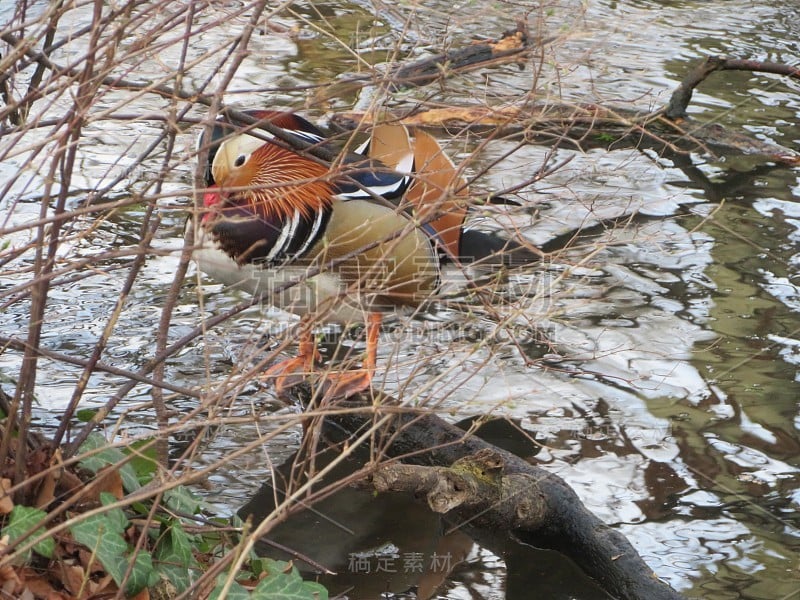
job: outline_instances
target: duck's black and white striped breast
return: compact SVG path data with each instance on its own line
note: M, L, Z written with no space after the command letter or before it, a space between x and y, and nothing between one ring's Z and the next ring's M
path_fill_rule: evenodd
M302 258L323 236L329 220L331 211L327 207L308 215L304 215L297 209L290 218L266 217L257 216L243 209L227 209L223 215L211 223L208 230L216 246L239 264L254 263L278 264Z

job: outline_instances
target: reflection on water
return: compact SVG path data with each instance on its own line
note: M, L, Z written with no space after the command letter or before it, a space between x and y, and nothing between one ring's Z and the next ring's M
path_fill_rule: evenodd
M710 163L621 151L561 149L554 160L575 154L572 162L520 198L526 206L507 215L482 215L484 223L510 222L539 245L578 227L598 226L535 273L523 273L511 282L510 304L487 306L457 296L410 320L390 322L382 336L379 380L385 386L462 417L493 411L520 419L545 445L536 458L568 481L594 513L621 528L658 575L689 595L711 598L783 598L797 592L798 504L800 318L798 169L760 164L751 159ZM800 22L782 2L615 1L591 3L566 2L545 13L531 12L532 25L567 37L554 45L539 82L541 97L559 95L565 100L627 103L642 109L661 105L694 60L710 52L795 63ZM406 26L402 51L423 55L429 42L502 32L518 6L488 12L482 3L467 3L454 18L451 5L428 3L410 19L407 6L381 6L377 19L372 5L330 0L277 16L257 35L228 100L246 106L306 105L315 114L370 101L369 90L320 105L314 87L359 69L359 61L380 62L396 47L394 32ZM161 221L154 247L103 357L110 364L132 369L150 359L163 296L177 264L189 192L194 131L178 136L181 150L159 201ZM716 74L695 94L692 115L745 130L795 149L800 139L799 84L768 75ZM42 345L75 357L86 357L108 319L131 258L102 259L102 270L74 281L55 280ZM181 385L224 381L234 367L260 357L292 320L277 311L251 310L217 328L168 362L168 376ZM126 172L162 125L146 121L131 123L89 121L78 187L96 188L128 172L114 189L120 196L143 190L160 167L158 157ZM445 585L445 596L490 595L560 597L544 583L526 581L529 556L517 548L504 561L475 547ZM136 246L143 211L142 204L104 218L76 220L59 255L63 263ZM231 510L268 478L263 456L280 465L299 443L299 431L283 433L213 478L209 501ZM502 103L532 87L530 68L506 67L457 79L444 90L411 90L403 97L429 101ZM20 154L0 161L0 171L7 179L23 168L27 173L0 202L3 229L39 218L37 196L43 175ZM195 277L184 288L171 333L178 338L203 317L222 312L241 299L206 281L201 304ZM26 283L31 259L25 256L0 275L1 302L0 327L4 334L24 337L29 298L13 287ZM81 371L43 360L37 387L43 423L56 423ZM530 176L547 158L547 148L526 147L507 157L476 183L476 189L502 189ZM204 443L204 460L213 461L264 434L264 427L251 424L221 428ZM190 43L193 58L225 44L247 21L233 2L226 4L230 19ZM132 76L147 78L177 65L179 44L140 55ZM242 390L232 416L277 410L265 390L253 383ZM83 401L88 405L102 405L122 379L97 372ZM499 140L477 150L470 174L507 153L513 142ZM152 427L151 413L131 412L124 426L134 432ZM9 351L0 354L0 374L16 374L21 357ZM211 57L189 73L186 85L200 85L212 67ZM461 159L477 148L477 140L458 140L447 151ZM161 111L163 102L146 96L124 110ZM33 234L28 229L2 237L15 248L24 245ZM128 406L150 399L148 388L141 384L127 398ZM98 100L97 111L112 107L125 95L116 92ZM172 398L176 411L195 409L195 399ZM607 229L604 220L622 216L626 226ZM418 510L398 507L398 524ZM80 47L69 47L57 59L79 55ZM556 84L552 64L563 65ZM399 534L387 528L387 544ZM520 348L535 362L526 366Z

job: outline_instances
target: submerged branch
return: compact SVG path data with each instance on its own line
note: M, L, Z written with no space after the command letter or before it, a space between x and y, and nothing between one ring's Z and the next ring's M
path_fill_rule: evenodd
M705 60L693 68L685 77L673 94L667 106L664 110L664 115L671 120L676 120L686 118L686 110L691 100L694 89L711 74L717 71L728 70L738 70L769 73L800 79L800 68L772 62L741 59L733 59L721 56L707 56Z

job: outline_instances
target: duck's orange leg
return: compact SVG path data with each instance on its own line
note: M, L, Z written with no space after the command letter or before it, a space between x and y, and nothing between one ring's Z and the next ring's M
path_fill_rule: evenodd
M275 391L280 396L291 387L295 385L314 372L315 363L321 360L316 348L311 331L307 327L303 327L300 333L298 345L298 355L294 357L285 359L277 363L262 373L261 377L267 379L275 378Z
M325 399L330 400L336 398L346 398L370 389L377 362L377 349L382 319L381 313L369 313L366 325L366 355L360 369L338 373L329 373L325 379Z

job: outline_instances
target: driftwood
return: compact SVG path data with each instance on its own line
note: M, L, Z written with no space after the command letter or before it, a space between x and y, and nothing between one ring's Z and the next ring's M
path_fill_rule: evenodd
M353 437L371 427L375 418L375 407L385 406L393 415L390 423L375 433L375 443L383 448L386 457L397 459L377 468L369 483L378 491L412 492L425 496L431 509L444 515L446 520L490 549L501 545L500 541L517 540L533 546L555 550L568 557L613 597L626 600L675 600L683 597L658 579L623 535L604 523L584 506L576 494L563 479L531 464L513 454L466 433L435 415L397 410L396 400L372 390L374 398L358 397L336 403L336 408L366 408L364 413L347 409L327 417L327 422ZM300 385L301 395L307 399L307 386Z
M521 107L459 107L424 110L405 115L398 113L378 116L353 112L336 114L331 120L332 127L338 130L349 130L388 118L409 126L448 131L470 131L479 135L489 133L496 137L523 136L527 141L559 147L569 146L582 150L597 148L619 149L632 148L647 148L656 150L660 154L673 154L686 155L695 152L714 157L721 155L740 154L760 156L763 160L792 165L800 163L800 155L790 149L751 137L743 133L729 130L717 124L705 124L689 118L673 121L658 113L644 113L624 108L610 108L592 104L570 105L534 104Z
M800 155L794 151L776 144L762 141L740 132L730 131L717 124L702 123L687 117L686 110L694 88L713 72L728 70L746 70L779 74L800 79L800 69L785 65L712 56L707 58L690 72L674 92L667 106L653 112L644 112L622 107L601 106L594 104L563 104L528 102L523 105L494 108L487 106L466 106L418 110L408 113L397 112L387 116L410 126L491 134L497 136L520 135L527 140L559 146L570 144L581 149L604 147L619 149L633 147L654 149L660 153L688 154L695 151L710 156L730 154L759 155L765 160L786 164L800 164ZM332 127L338 130L350 130L388 117L384 114L342 113L332 117Z
M717 71L732 70L739 70L771 73L800 79L800 68L782 64L765 61L761 61L734 59L718 56L709 56L688 73L673 94L667 106L664 111L664 115L671 120L677 120L686 117L686 109L691 99L693 91L698 84L705 80L708 76Z
M522 53L531 46L526 23L519 20L515 29L507 31L497 40L488 39L404 65L390 70L390 85L392 89L397 90L431 84L444 78L449 74L460 73L505 62Z

